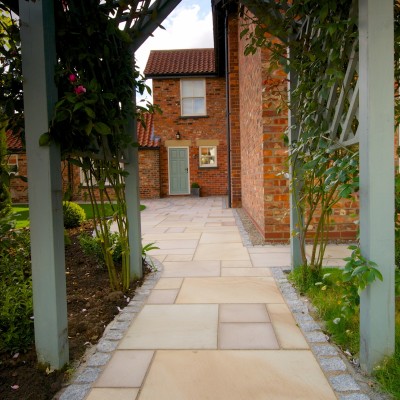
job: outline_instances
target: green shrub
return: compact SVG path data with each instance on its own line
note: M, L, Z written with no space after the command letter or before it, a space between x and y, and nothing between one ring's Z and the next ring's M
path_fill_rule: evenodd
M100 239L98 237L89 235L84 233L79 236L79 241L81 246L84 253L88 255L93 256L103 265L105 265L104 255L102 250L101 243ZM120 263L122 259L122 248L120 238L118 233L115 232L110 234L111 249L114 262Z
M16 231L11 231L7 234L2 235L0 250L0 351L23 351L30 347L33 342L34 337L33 320L32 285L31 274L30 253L29 232L25 230L20 230Z
M80 226L86 218L86 215L84 210L77 204L72 202L66 201L63 202L64 225L65 228L72 228Z

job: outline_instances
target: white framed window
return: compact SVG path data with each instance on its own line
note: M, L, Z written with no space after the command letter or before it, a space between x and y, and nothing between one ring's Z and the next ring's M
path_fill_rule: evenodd
M96 171L97 177L96 176L92 176L93 184L95 186L97 186L97 178L99 178L104 180L104 184L106 188L111 186L111 184L108 178L104 176L103 170L101 170L97 169ZM89 185L85 178L85 176L84 172L82 168L80 168L80 179L81 185L85 187ZM124 163L120 163L120 167L124 168ZM124 178L121 179L124 181Z
M217 146L200 146L199 149L199 159L200 167L217 167Z
M181 116L199 116L206 115L206 90L205 79L181 79Z

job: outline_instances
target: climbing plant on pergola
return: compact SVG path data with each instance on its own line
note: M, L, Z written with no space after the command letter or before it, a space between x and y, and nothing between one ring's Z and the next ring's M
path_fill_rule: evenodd
M59 141L43 141L43 133L49 132L49 122L54 114L54 107L58 100L58 93L55 84L55 68L57 63L55 43L55 35L62 28L68 32L68 25L61 27L55 24L54 7L68 8L70 1L66 0L20 1L3 0L2 2L19 15L22 53L25 134L28 165L33 297L34 306L35 340L39 363L49 364L53 368L60 368L68 362L68 345L64 248L63 243L61 161ZM108 18L113 18L120 30L130 43L126 50L133 63L135 52L181 0L129 0L113 1L88 0L80 4L89 10L104 7L109 10ZM137 147L127 146L124 156L126 176L127 215L130 222L128 234L131 250L130 254L131 276L141 276L141 250L138 182L138 160ZM127 114L125 129L126 136L131 136L131 143L136 139L136 128L135 113ZM97 125L97 130L106 134L104 125ZM93 34L90 30L90 22L86 21L88 26L87 35ZM101 60L103 54L95 54ZM107 52L105 43L103 49ZM114 73L118 75L118 69Z
M373 281L361 295L360 336L360 361L363 368L369 372L385 356L394 352L394 197L393 193L394 171L394 64L394 29L394 9L392 0L376 3L372 0L308 1L296 1L242 0L250 11L248 15L254 28L244 29L242 35L248 38L247 52L254 52L259 47L267 47L271 52L272 62L285 68L289 75L289 131L291 186L291 247L293 268L307 263L304 248L310 212L315 212L318 201L335 191L345 197L358 188L357 151L359 146L360 160L360 243L362 259L374 261L378 266L378 271L366 263L367 273L377 277L383 277L383 281ZM329 212L325 214L320 202L319 226L328 221L330 204L325 204ZM308 211L301 200L307 190L314 195L307 198ZM323 250L326 241L322 240L318 247ZM398 5L395 1L396 19L398 21ZM322 262L322 256L310 262ZM325 187L314 186L316 181ZM270 40L271 35L281 40ZM309 178L308 188L303 187Z

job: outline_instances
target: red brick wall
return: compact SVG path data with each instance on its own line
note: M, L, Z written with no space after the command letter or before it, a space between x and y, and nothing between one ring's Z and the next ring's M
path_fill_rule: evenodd
M142 199L151 198L160 198L160 179L159 156L159 148L152 149L139 149L139 182L140 196ZM64 194L68 190L70 181L72 184L72 201L89 201L86 188L82 185L79 167L71 164L69 169L67 163L62 162L61 171L62 169L62 182ZM28 203L28 183L16 178L12 179L10 189L13 203ZM10 166L17 162L18 164L18 174L27 177L27 163L25 154L14 154L10 156ZM110 191L111 196L112 198L112 191Z
M240 106L239 83L239 42L238 21L236 17L231 15L228 21L228 74L230 98L229 99L230 114L229 118L230 122L230 154L231 158L230 162L231 168L231 207L241 207L242 203L241 160L241 152L242 148L241 144L240 121Z
M140 149L139 152L139 180L140 198L143 199L160 198L160 154L159 149Z
M239 70L240 102L240 130L241 164L242 206L246 211L261 232L265 234L264 205L264 178L263 145L262 94L262 77L261 52L259 51L254 55L244 56L244 41L240 41L239 48Z
M10 191L13 202L18 203L28 203L28 183L18 178L12 178L11 180ZM9 160L9 165L17 165L17 175L27 177L27 161L26 154L11 154Z
M160 160L161 192L162 197L169 195L168 167L168 152L165 144L165 140L176 140L176 131L180 132L182 141L190 141L189 148L189 160L190 182L198 182L201 187L201 196L222 195L227 195L227 157L226 134L226 109L225 80L221 78L206 78L206 99L207 117L181 117L180 94L180 78L162 79L153 79L153 95L154 103L160 106L163 113L154 115L154 134L161 138ZM196 140L218 140L217 155L217 168L199 168L199 149Z
M269 51L265 49L253 56L244 56L245 41L239 39L240 127L242 202L243 208L252 219L265 239L270 242L287 242L290 237L289 194L289 183L282 173L287 171L288 160L286 147L283 140L283 135L288 125L287 114L286 110L278 111L282 104L281 96L287 89L286 75L283 71L267 72L270 61ZM332 215L333 224L330 228L329 239L340 240L355 240L357 227L354 223L358 213L358 200L343 200L334 207ZM318 215L311 224L310 237L315 230L318 220Z
M278 112L282 104L281 94L286 92L287 88L286 75L281 71L275 71L272 75L267 72L270 62L270 54L268 50L263 49L262 54L262 63L263 67L262 80L264 88L262 97L263 133L263 161L264 167L265 209L264 213L265 223L265 232L264 237L269 241L283 241L289 239L290 235L289 194L289 181L283 174L287 169L288 158L287 157L287 149L284 143L283 135L288 126L287 111L285 110Z

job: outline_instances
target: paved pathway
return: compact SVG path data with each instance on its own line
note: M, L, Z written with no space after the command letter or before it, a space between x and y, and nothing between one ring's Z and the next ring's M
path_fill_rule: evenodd
M272 274L273 267L289 266L289 246L266 246L258 247L244 246L233 210L224 208L224 198L211 197L198 199L181 198L144 201L147 207L142 214L142 235L145 243L156 242L159 249L150 253L164 265L161 277L122 338L108 357L108 362L91 387L87 400L201 400L330 399L337 398L303 334L300 330ZM342 258L343 248L336 246L330 249L331 262L336 264L335 254Z

